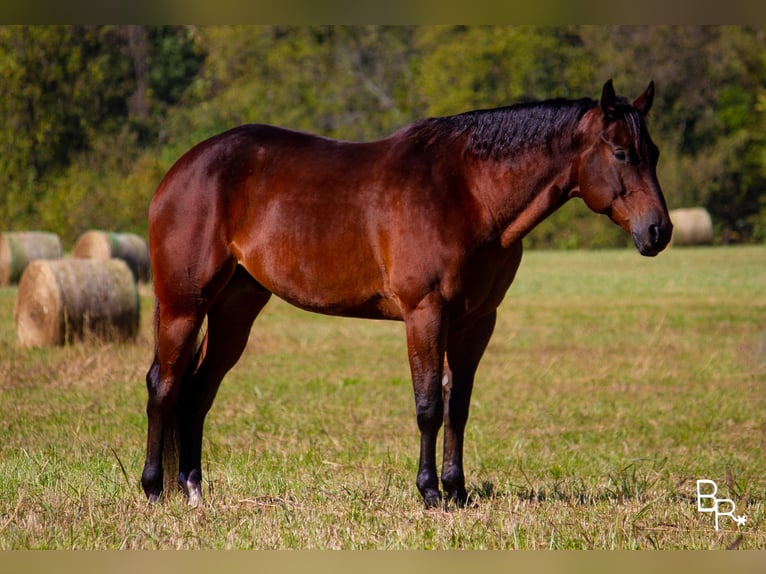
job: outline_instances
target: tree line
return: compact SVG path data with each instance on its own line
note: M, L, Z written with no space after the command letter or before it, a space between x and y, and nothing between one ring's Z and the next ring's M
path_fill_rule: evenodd
M658 173L670 207L705 206L714 218L717 242L764 242L766 238L766 43L762 27L727 26L5 26L0 33L0 229L44 228L56 232L70 243L85 229L102 228L145 233L147 204L162 175L179 155L199 140L243 122L264 122L356 141L381 137L419 117L448 114L550 97L598 97L604 81L613 77L618 93L634 98L654 79L658 91L650 120L650 130L661 151ZM589 214L583 205L567 205L538 228L527 240L532 246L595 247L625 245L627 240L615 227Z

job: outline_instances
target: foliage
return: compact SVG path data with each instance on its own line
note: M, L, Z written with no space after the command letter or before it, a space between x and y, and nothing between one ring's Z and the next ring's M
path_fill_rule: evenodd
M48 227L71 242L79 231L96 225L140 231L145 228L146 205L161 175L182 152L201 139L243 122L266 122L353 140L379 138L417 118L549 97L598 97L602 83L612 76L620 93L634 97L654 78L658 92L649 127L662 152L658 173L670 207L707 206L713 217L719 242L764 241L766 237L766 45L762 28L741 26L190 26L0 26L0 228ZM604 247L625 245L625 238L603 218L594 219L581 205L567 206L541 225L528 240L534 246Z
M132 165L127 161L143 152L140 148L152 139L153 126L170 105L177 101L185 84L191 80L203 56L182 27L162 27L146 32L142 26L22 26L0 28L0 143L0 204L3 208L0 226L4 228L45 227L60 233L71 241L73 230L100 223L108 227L125 222L118 212L122 205L134 206L136 198L133 193L120 193L120 179L129 176ZM144 213L145 209L130 215L128 220L133 228ZM95 197L90 193L97 184L103 190Z
M198 33L208 47L209 55L192 91L198 104L179 113L170 132L178 134L184 146L189 143L183 128L188 125L197 133L213 133L243 122L254 121L285 125L293 128L316 131L328 136L361 139L378 137L404 124L413 117L410 101L413 96L411 66L413 28L376 26L360 27L315 26L311 27L264 27L241 26L204 28Z
M458 113L475 108L496 107L519 101L555 97L582 97L592 92L594 70L588 66L588 54L584 51L581 38L573 28L501 27L460 27L423 28L418 37L418 46L423 55L419 63L418 85L429 115L442 115Z
M11 220L32 216L46 189L45 177L67 166L77 152L86 149L89 135L118 121L126 110L122 93L126 90L122 80L128 66L104 40L109 31L82 27L57 27L0 27L0 94L0 184L3 188L4 209Z

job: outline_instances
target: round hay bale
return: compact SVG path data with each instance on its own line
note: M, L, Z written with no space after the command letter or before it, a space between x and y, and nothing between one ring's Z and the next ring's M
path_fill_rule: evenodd
M137 334L139 323L139 300L137 288L132 273L124 261L117 259L104 260L73 259L35 260L26 269L19 284L14 314L16 329L20 343L25 347L58 345L85 340L121 341L134 338Z
M108 259L117 258L124 260L132 271L136 281L148 282L150 275L150 263L148 245L142 237L132 233L121 233L92 230L86 232L79 237L72 251L72 256L76 258Z
M673 230L671 243L674 245L683 245L687 246L708 244L712 243L714 237L712 220L709 213L705 208L700 207L677 209L669 211L670 218L673 225Z
M27 266L31 261L39 259L53 259L62 257L62 247L59 237L54 233L35 231L27 232L5 232L0 235L0 286L7 286L18 282Z

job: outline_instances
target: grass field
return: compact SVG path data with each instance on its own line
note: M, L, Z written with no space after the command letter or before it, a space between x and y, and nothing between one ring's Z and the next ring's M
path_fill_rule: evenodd
M671 549L766 548L766 247L672 249L651 260L630 251L527 252L517 278L500 310L497 329L478 373L467 434L465 459L470 505L462 510L425 510L414 485L418 444L402 324L312 316L273 300L256 323L246 354L224 382L207 422L203 459L205 505L191 510L175 495L158 505L147 505L139 486L145 439L145 372L152 356L151 294L142 296L142 329L135 345L87 345L27 350L18 347L13 324L14 288L0 289L0 549L47 548L128 549L143 548ZM717 532L712 515L697 511L696 479L716 480L719 498L731 498L748 522L741 527L724 516Z

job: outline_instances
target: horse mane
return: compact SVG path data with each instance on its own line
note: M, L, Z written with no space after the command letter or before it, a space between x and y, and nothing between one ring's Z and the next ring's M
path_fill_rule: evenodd
M585 113L599 103L589 98L574 100L558 98L539 102L522 103L500 108L476 110L450 116L424 119L412 125L416 137L427 145L443 138L454 139L465 136L463 153L483 159L504 159L524 150L542 147L551 148L553 142L563 136L574 137L574 128Z

